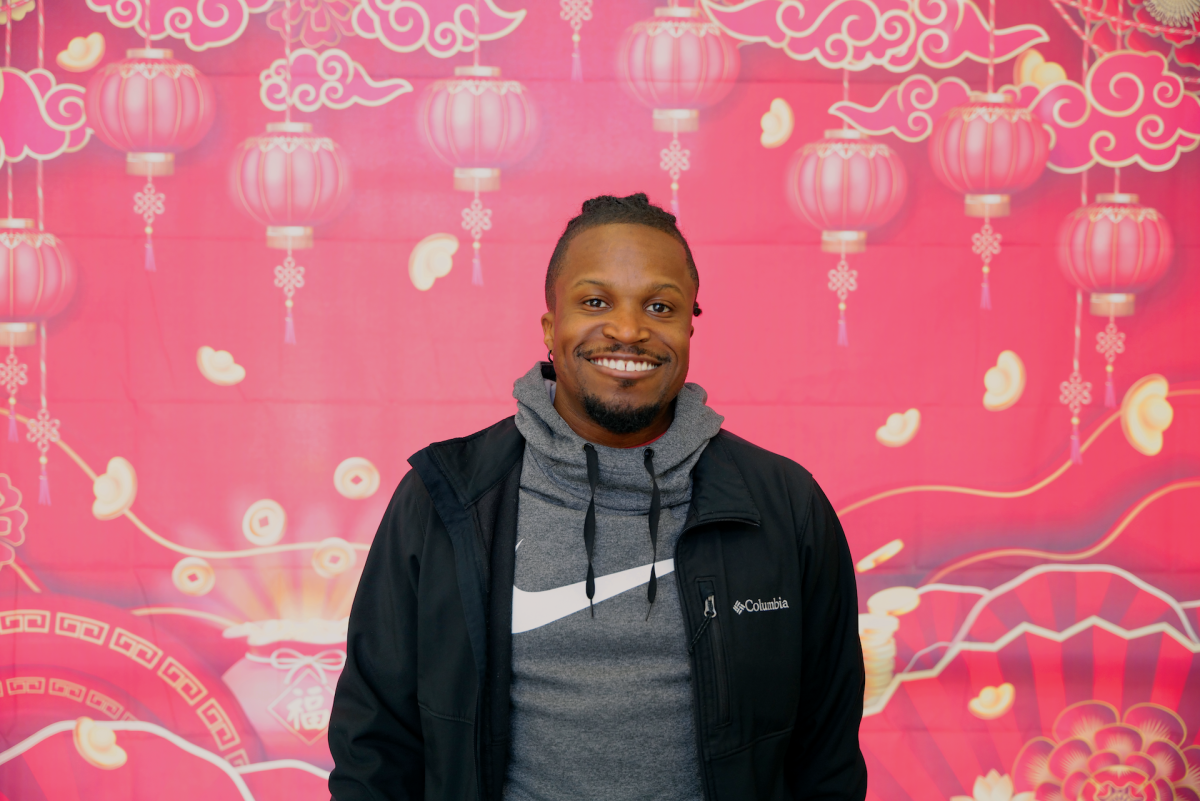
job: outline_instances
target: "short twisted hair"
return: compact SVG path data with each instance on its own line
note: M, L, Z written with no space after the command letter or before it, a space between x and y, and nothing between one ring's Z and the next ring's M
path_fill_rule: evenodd
M643 225L668 234L681 244L685 252L689 274L699 290L699 279L692 253L686 239L678 228L676 216L649 202L646 193L637 193L626 197L602 195L584 201L579 215L571 219L567 224L555 247L548 266L545 281L545 297L548 309L553 311L555 304L555 284L560 273L569 244L577 235L588 229L609 224L632 224ZM693 316L701 315L700 307L694 302Z

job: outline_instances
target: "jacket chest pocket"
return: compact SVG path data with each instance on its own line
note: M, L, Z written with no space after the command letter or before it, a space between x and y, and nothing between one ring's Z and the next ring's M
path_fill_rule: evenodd
M699 602L703 610L703 617L690 646L702 675L702 688L716 713L714 724L719 727L730 722L729 675L729 663L716 589L716 580L710 576L696 579L692 598Z

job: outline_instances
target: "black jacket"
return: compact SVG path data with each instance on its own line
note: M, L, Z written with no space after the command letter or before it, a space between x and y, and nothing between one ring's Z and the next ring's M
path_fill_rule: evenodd
M851 555L834 511L810 474L797 464L722 431L708 445L694 469L691 508L676 548L674 574L690 642L705 620L706 601L716 613L697 639L691 659L697 737L706 801L809 799L860 801L866 796L866 767L858 744L865 671L857 631L857 597ZM335 801L430 799L434 801L501 801L508 756L511 665L511 616L518 492L525 442L510 418L474 435L431 445L409 459L413 468L396 489L368 555L349 621L346 664L337 686L328 737L335 765L328 784ZM757 611L734 605L785 600L788 608Z

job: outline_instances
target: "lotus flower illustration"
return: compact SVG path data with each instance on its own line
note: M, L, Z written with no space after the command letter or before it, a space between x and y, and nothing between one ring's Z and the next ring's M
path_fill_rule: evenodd
M0 473L0 567L13 563L16 555L15 548L21 545L25 538L25 528L28 521L28 514L21 508L22 494L11 482L7 474Z
M1200 746L1185 747L1187 732L1185 723L1175 712L1153 703L1139 703L1128 708L1122 716L1108 703L1091 700L1069 706L1058 716L1053 728L1053 739L1039 736L1026 743L1015 760L1013 771L1016 792L1035 791L1037 801L1200 801Z

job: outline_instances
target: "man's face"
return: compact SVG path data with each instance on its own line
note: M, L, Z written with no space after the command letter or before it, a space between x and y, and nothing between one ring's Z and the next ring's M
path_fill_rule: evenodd
M557 377L556 404L570 423L569 411L585 416L614 434L629 434L646 429L669 413L669 405L683 386L688 372L692 309L696 293L682 245L667 233L637 224L607 224L586 230L571 240L555 285L555 308L542 317L546 345L554 354Z

